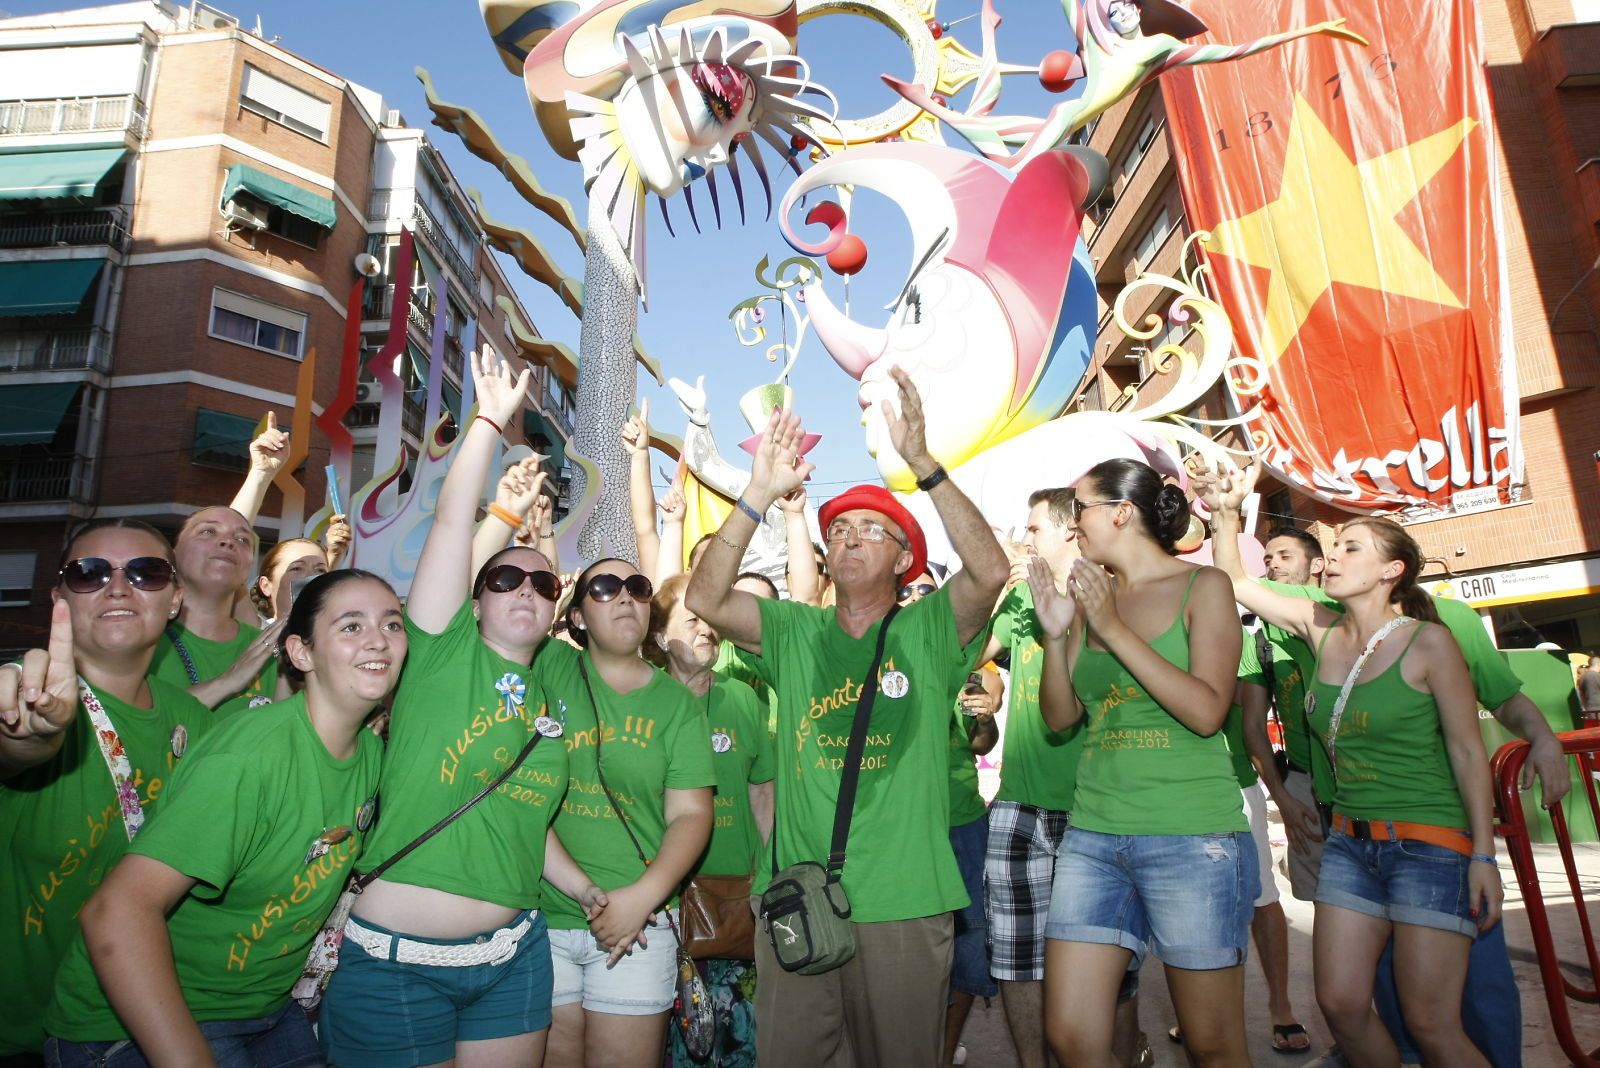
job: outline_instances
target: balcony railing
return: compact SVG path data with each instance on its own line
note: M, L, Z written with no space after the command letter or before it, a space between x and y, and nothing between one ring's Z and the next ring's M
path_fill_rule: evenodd
M419 199L414 206L413 221L417 229L428 238L430 244L440 252L456 273L457 279L475 289L477 282L477 276L471 266L447 238L443 231ZM464 297L470 300L470 290Z
M82 456L61 456L33 458L0 455L0 502L74 501L87 503L92 495L93 462Z
M71 246L108 245L120 251L126 250L128 236L124 212L119 208L99 208L80 211L0 215L0 249Z
M380 423L381 407L378 403L358 403L352 407L345 417L344 422L347 427L353 429L378 427ZM419 398L421 393L407 393L402 409L402 430L416 438L421 438L424 412L422 407L414 400L414 396Z
M0 137L33 136L126 130L141 139L145 132L146 117L144 103L131 93L117 96L81 97L0 101Z
M83 370L92 370L109 373L111 364L111 336L101 329L86 327L78 329L13 333L0 333L0 372Z

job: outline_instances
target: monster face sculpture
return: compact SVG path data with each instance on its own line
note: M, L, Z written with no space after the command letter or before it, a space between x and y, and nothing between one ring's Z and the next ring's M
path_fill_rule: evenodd
M889 369L905 368L923 397L930 452L952 469L988 448L1059 415L1088 365L1096 299L1087 256L1078 240L1079 208L1090 179L1077 159L1063 152L1049 153L1013 174L958 150L932 145L892 143L864 146L822 161L803 175L785 195L780 221L788 242L806 255L823 256L842 240L845 224L842 211L813 211L809 219L832 222L830 237L816 244L799 239L791 229L789 211L806 193L833 184L876 190L900 205L912 230L914 264L884 326L872 328L843 315L816 281L803 293L817 338L846 372L858 379L867 442L887 486L902 493L914 489L914 477L890 444L879 402L897 396Z

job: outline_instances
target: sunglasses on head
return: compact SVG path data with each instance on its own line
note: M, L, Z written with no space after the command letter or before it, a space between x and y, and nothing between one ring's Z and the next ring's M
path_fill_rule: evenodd
M159 557L141 557L130 559L125 565L115 566L104 558L86 557L68 561L59 572L60 581L69 591L80 594L92 593L109 585L115 572L122 571L132 588L146 592L154 592L164 589L174 581L174 570L171 562Z
M585 589L585 595L598 603L608 602L616 598L624 588L635 602L649 602L653 595L653 586L649 579L639 573L624 577L608 573L592 576Z
M901 587L899 593L899 599L903 600L912 596L926 597L936 592L937 586L930 583L919 583L917 584L909 584Z
M508 593L518 590L525 581L530 582L535 594L554 603L560 596L560 579L553 573L546 570L526 570L514 564L501 564L488 569L479 588L479 594L485 590L498 593Z

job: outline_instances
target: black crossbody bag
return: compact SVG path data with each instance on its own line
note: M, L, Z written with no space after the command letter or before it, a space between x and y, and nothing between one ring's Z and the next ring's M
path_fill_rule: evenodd
M842 874L867 733L890 624L900 607L896 604L882 620L873 659L859 696L841 777L830 849L826 866L808 860L778 870L776 816L772 844L772 881L761 899L761 916L779 965L787 971L814 975L834 970L852 959L856 950L851 914L852 910L842 886Z

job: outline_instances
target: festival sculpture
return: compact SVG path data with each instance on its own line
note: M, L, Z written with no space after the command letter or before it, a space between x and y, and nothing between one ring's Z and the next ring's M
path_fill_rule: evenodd
M1044 118L991 115L1001 92L1000 74L1018 69L1003 67L994 53L994 29L1001 22L992 0L984 0L984 70L966 111L956 112L920 86L885 75L883 80L902 95L947 123L985 156L1010 168L1019 168L1055 148L1127 96L1174 67L1227 62L1250 56L1306 36L1322 34L1365 45L1366 39L1344 28L1343 18L1273 34L1240 45L1188 44L1184 41L1206 31L1206 24L1174 0L1060 0L1079 47L1076 56L1056 52L1042 67L1057 67L1055 71L1040 70L1049 88L1063 90L1081 78L1084 86L1078 95L1055 106Z
M648 296L645 268L646 194L656 193L670 228L666 200L682 192L694 226L701 225L692 187L703 179L715 220L721 223L722 205L714 170L726 166L741 219L747 207L739 154L747 159L771 203L771 181L761 141L799 173L798 154L815 140L803 120L829 121L835 109L817 107L799 98L805 93L827 94L809 81L805 62L794 54L795 0L741 0L709 7L703 3L638 0L479 0L482 16L508 68L522 75L542 130L559 154L582 163L589 200L585 237L584 310L579 350L578 415L573 451L594 461L603 485L578 547L585 557L633 553L633 538L626 500L626 463L617 434L634 394L633 337L639 302ZM574 493L584 492L587 476L574 478Z

